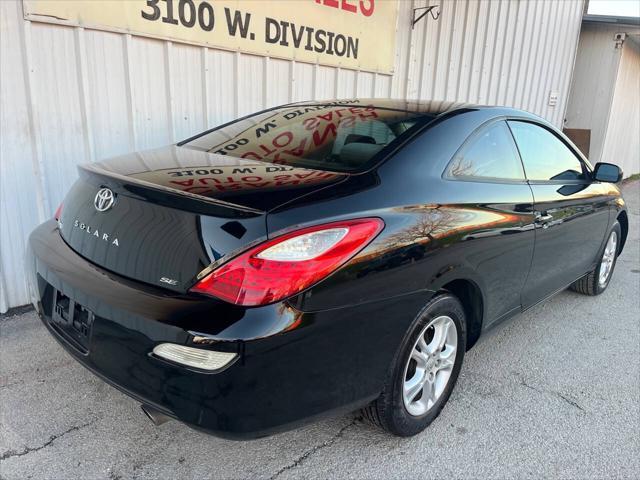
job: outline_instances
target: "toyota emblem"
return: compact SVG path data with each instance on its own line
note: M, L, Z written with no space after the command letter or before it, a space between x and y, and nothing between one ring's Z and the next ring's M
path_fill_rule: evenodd
M115 195L111 189L105 187L100 189L97 193L94 199L94 205L97 211L104 212L110 209L113 205L115 201Z

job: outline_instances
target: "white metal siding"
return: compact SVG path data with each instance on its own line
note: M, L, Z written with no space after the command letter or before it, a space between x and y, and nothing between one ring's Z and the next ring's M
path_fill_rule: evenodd
M0 1L1 118L2 122L0 214L1 224L0 311L29 302L22 268L26 240L30 230L50 216L76 177L76 164L174 142L206 128L260 108L291 101L340 97L385 97L419 99L440 99L503 104L535 112L559 126L562 122L580 26L583 0L547 1L399 0L394 75L386 75L287 61L118 34L23 21L20 1ZM439 3L442 13L436 22L428 15L411 29L412 8ZM559 103L553 107L546 105L550 90L559 92Z
M591 137L589 157L593 164L600 160L607 126L622 49L615 49L614 37L617 27L613 25L585 23L581 32L569 100L567 108L565 124L566 128L591 129Z
M601 160L607 162L615 163L621 166L626 176L633 174L640 173L640 46L630 38L625 41L622 51L622 55L615 84L613 100L611 106Z

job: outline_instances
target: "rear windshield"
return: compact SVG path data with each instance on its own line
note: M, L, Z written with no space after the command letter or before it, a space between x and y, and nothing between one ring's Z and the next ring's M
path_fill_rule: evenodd
M367 170L384 156L384 149L433 119L435 115L350 103L334 103L330 104L309 104L283 107L260 113L224 125L181 144L197 149L228 156L305 168L347 173Z

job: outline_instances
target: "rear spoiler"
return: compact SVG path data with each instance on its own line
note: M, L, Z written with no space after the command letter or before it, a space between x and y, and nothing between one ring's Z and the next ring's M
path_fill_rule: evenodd
M237 218L239 215L248 218L263 215L265 211L235 204L193 193L180 190L124 175L101 168L95 164L86 164L78 166L79 175L82 179L93 184L97 187L107 186L115 192L123 195L136 197L171 208L175 208L196 213L221 217Z

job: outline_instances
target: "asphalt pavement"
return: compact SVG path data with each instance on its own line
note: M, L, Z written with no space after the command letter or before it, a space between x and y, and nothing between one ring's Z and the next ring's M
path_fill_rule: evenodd
M405 440L389 436L366 423L355 414L325 420L275 436L247 442L236 442L219 439L193 430L174 420L156 428L141 412L138 403L113 389L79 365L51 338L32 311L0 317L0 479L241 478L289 479L361 478L639 478L640 467L640 181L624 186L631 226L629 241L617 264L609 289L600 297L587 297L568 291L489 331L467 355L456 389L438 419L422 434Z

